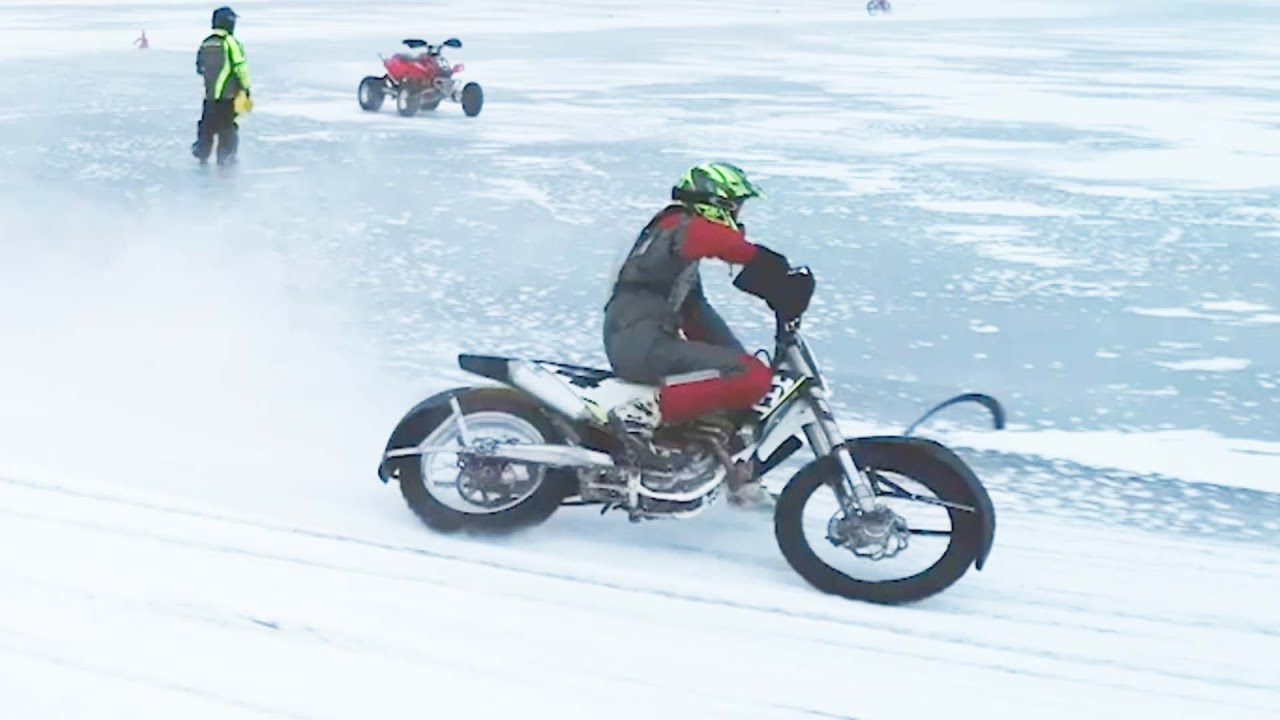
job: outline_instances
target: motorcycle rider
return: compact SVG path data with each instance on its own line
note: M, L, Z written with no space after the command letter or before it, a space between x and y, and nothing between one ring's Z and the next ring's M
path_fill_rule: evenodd
M738 215L746 199L764 196L740 168L725 162L710 162L688 169L670 191L673 202L655 215L638 236L619 271L605 309L604 348L615 373L623 380L657 386L652 392L609 410L609 422L635 461L644 466L670 470L681 465L680 451L654 444L653 433L662 424L681 424L714 412L748 410L771 389L772 370L746 350L704 295L699 272L699 260L713 258L744 266L733 285L766 301L787 322L804 311L788 298L809 297L797 286L813 280L792 271L784 255L747 240ZM768 501L757 477L730 491L730 499L739 504L764 504Z
M197 53L196 72L204 78L205 92L201 117L197 126L197 140L192 146L192 153L203 165L213 151L215 138L217 142L217 161L220 166L235 162L239 139L238 135L237 114L248 109L250 101L250 76L242 45L234 35L235 26L238 15L229 7L223 6L213 11L211 23L212 31L201 44Z

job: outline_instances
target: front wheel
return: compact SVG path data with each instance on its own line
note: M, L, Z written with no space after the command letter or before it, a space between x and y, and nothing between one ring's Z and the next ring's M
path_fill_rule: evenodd
M538 465L512 462L478 455L443 452L424 455L410 455L397 458L389 474L398 479L402 495L415 514L428 526L443 533L464 530L484 532L505 532L544 522L575 489L571 472ZM532 402L518 392L508 389L475 388L460 391L456 396L471 443L476 446L516 443L531 444L555 443L560 439L550 422ZM462 428L447 403L421 406L403 420L393 436L398 447L462 447Z
M890 512L871 521L892 519L892 532L902 545L879 559L855 551L853 538L878 527L858 527L865 516L843 506L832 488L843 482L843 473L835 457L823 457L800 470L782 490L775 512L775 535L782 553L793 569L818 590L848 598L884 604L899 604L917 601L938 593L955 583L978 557L984 545L981 512L961 474L919 446L867 438L848 444L855 461L871 476L876 486L877 500ZM924 557L936 555L931 562Z
M472 82L468 82L463 88L461 92L461 104L465 115L469 117L476 117L481 111L484 100L483 92L481 87L478 83Z
M401 116L410 117L416 114L419 110L421 97L419 93L412 91L409 87L402 86L399 90L396 97L397 111Z

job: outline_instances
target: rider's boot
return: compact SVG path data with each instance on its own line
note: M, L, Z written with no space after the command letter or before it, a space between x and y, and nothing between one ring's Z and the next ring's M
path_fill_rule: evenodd
M728 476L726 482L728 503L733 507L744 510L764 512L772 512L776 505L775 497L764 486L761 480L754 472L754 463L748 462L739 462Z
M729 486L727 497L730 505L738 509L763 512L772 512L776 506L776 501L773 495L767 490L759 479L754 479L736 487Z
M611 409L608 414L610 427L622 443L629 459L639 466L666 471L677 469L684 464L684 455L680 450L654 444L654 431L663 423L657 390L655 389Z

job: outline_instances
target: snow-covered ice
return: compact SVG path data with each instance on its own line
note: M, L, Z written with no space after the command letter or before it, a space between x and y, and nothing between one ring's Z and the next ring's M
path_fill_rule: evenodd
M0 718L654 717L1280 718L1280 344L1278 8L1264 1L899 0L891 17L868 18L859 2L618 3L601 0L235 3L255 81L256 112L243 122L242 166L233 177L198 171L187 153L199 107L193 56L213 6L188 0L0 0L0 484ZM388 430L422 394L468 381L453 363L457 351L533 355L600 364L599 317L611 264L690 162L733 159L758 176L770 197L745 210L751 235L814 269L819 285L808 329L852 434L899 430L930 404L961 390L991 391L1010 409L1010 429L992 433L975 412L954 409L924 432L956 446L992 490L1000 522L988 567L917 606L887 609L820 596L793 574L776 549L767 520L719 509L694 522L643 524L568 508L544 526L503 540L438 536L425 530L373 471ZM462 37L454 56L487 91L483 114L467 120L455 105L415 119L359 111L354 88L404 36ZM705 268L708 291L751 347L768 344L765 310L730 287L726 268ZM152 49L130 46L144 28Z

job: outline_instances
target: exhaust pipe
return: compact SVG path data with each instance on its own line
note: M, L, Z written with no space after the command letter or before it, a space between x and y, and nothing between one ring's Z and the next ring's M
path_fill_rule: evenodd
M572 421L589 422L594 418L592 412L581 398L551 373L537 365L522 361L511 361L508 366L510 384L536 398L554 410Z

